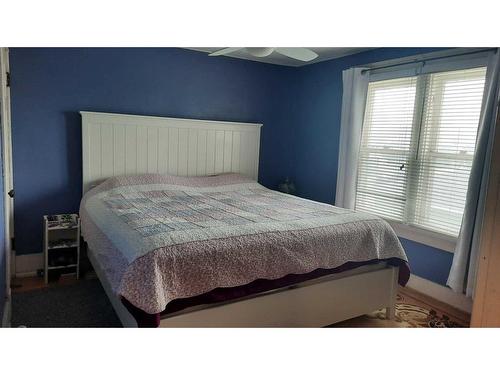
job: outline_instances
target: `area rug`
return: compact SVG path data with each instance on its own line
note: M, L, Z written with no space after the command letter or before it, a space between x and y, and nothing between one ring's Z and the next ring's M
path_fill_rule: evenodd
M71 285L59 285L51 287L46 287L29 291L12 293L12 319L11 326L42 327L121 327L121 323L115 313L98 279L90 280L81 280Z
M329 327L358 327L362 328L373 327L379 327L388 328L392 327L413 328L463 328L467 326L466 322L460 321L449 316L445 312L430 308L427 305L400 293L397 296L395 319L392 321L386 319L385 309L378 310L373 313L365 315L335 324Z

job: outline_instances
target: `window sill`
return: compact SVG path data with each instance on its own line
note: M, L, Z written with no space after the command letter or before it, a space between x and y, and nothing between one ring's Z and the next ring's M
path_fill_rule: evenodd
M391 221L388 220L388 222L399 237L401 237L416 242L436 248L445 251L453 253L456 246L457 238L449 235L443 234L404 224Z

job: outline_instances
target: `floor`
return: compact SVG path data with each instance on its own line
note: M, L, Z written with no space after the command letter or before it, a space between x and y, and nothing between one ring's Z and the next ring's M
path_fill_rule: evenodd
M470 323L470 315L455 308L411 289L400 287L398 292L396 304L396 316L393 321L385 319L385 311L381 310L342 322L332 325L334 327L386 328L456 328L469 327Z
M12 294L19 293L29 291L37 290L39 289L56 287L64 285L73 285L78 281L74 275L70 275L66 276L62 275L57 282L53 282L48 284L45 284L43 277L30 277L16 278L12 279L11 284Z
M57 281L46 285L41 277L30 277L12 280L13 301L12 320L13 326L44 327L116 327L121 326L99 282L94 275L89 275L83 280L77 280L74 276L62 277ZM346 321L335 324L329 327L362 327L366 328L377 327L468 327L470 322L470 316L463 312L443 303L408 288L399 288L396 309L396 318L392 321L385 319L385 311L381 310Z

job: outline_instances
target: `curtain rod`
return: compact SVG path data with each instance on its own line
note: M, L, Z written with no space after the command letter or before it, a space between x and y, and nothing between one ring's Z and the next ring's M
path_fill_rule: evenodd
M365 69L361 71L361 74L365 74L366 72L383 69L394 67L411 64L442 59L453 57L463 56L467 55L476 54L489 51L494 51L492 50L498 51L498 48L490 48L460 53L451 55L436 57L424 58L406 62L391 64L378 67L370 68Z

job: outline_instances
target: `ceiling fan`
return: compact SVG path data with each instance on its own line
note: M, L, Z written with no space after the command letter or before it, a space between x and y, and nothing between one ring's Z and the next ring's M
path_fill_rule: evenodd
M209 54L209 56L215 56L226 55L240 50L244 50L254 57L264 57L268 56L272 53L275 52L288 57L294 59L306 62L311 61L317 58L318 54L311 50L307 48L303 48L267 47L230 47L221 49Z

